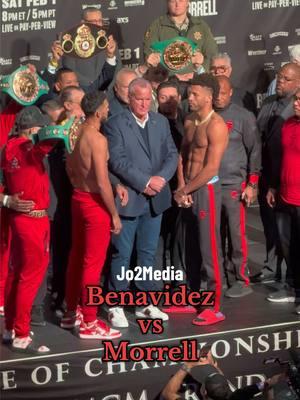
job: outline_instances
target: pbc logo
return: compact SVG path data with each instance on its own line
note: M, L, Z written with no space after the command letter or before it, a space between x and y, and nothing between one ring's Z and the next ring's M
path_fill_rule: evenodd
M229 134L233 128L233 121L229 121L231 120L227 121L226 120L226 124L228 128Z
M127 17L118 17L117 19L117 23L120 24L125 24L129 23L129 18Z

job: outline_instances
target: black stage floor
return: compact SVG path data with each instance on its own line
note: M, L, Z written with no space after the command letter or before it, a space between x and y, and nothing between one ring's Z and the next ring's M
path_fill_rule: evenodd
M225 299L223 310L227 320L217 324L205 327L197 327L190 323L195 314L170 314L170 320L164 323L164 330L163 334L151 334L143 335L140 330L138 325L135 320L135 316L133 310L128 310L126 314L129 320L129 327L121 329L122 335L121 340L129 340L133 344L157 343L161 342L165 343L173 341L175 342L185 338L191 339L209 335L211 336L237 332L251 332L252 330L265 329L272 327L287 327L300 324L300 316L294 313L294 304L277 304L271 303L265 300L266 295L275 290L275 284L257 284L252 285L254 292L248 296L238 299ZM1 353L1 363L7 363L29 359L45 358L68 355L84 352L98 352L101 348L101 340L85 340L79 339L76 335L76 331L71 332L58 327L59 319L48 322L46 327L34 327L33 330L38 343L46 344L51 350L51 354L46 356L28 357L11 351L9 347L0 345ZM118 339L113 342L118 344ZM105 313L103 315L105 319Z

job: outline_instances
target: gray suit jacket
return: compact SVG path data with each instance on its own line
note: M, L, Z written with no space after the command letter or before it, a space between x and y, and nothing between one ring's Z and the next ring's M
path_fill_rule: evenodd
M123 207L117 202L118 210L121 216L135 217L142 214L148 197L142 194L151 176L161 176L168 182L172 177L176 171L178 158L178 153L172 138L168 121L165 117L157 113L150 112L148 121L149 149L144 141L137 124L130 110L124 110L124 111L108 119L104 126L104 131L108 140L110 156L109 163L110 171L118 177L119 177L122 183L127 186L129 194L129 200L127 206ZM158 215L171 206L171 193L168 183L162 191L155 196L150 198L151 205L154 213Z

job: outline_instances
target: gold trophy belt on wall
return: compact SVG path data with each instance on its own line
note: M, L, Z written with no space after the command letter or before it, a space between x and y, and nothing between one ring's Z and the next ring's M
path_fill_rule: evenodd
M89 58L95 54L103 50L107 47L108 43L108 38L106 30L101 27L97 26L93 24L86 23L82 23L68 30L61 34L61 45L64 53L70 56L78 58Z

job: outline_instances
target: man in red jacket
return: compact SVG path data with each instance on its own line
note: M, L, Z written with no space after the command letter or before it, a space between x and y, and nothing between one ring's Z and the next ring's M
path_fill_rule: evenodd
M4 201L6 207L10 208L11 197L18 193L22 193L22 200L30 200L34 202L34 209L28 212L17 212L12 209L10 210L9 221L12 233L11 260L11 266L7 280L5 298L5 330L3 334L3 342L12 343L12 349L18 351L40 353L46 353L50 350L44 346L34 347L30 335L30 315L33 301L46 272L49 260L49 222L46 210L49 205L49 180L43 162L44 158L57 142L49 141L34 145L31 138L42 126L47 125L48 120L37 107L31 106L24 109L16 116L18 135L9 140L2 152L1 167L3 169L5 193L9 195Z
M281 137L281 160L275 159L272 160L272 177L271 187L267 194L267 201L270 207L276 206L276 217L279 234L283 253L293 273L293 288L286 289L286 302L295 300L296 306L296 313L300 315L300 274L299 265L300 251L299 247L300 239L300 88L295 92L293 106L294 112L294 116L288 119L283 125ZM275 299L271 295L266 298L274 303Z

